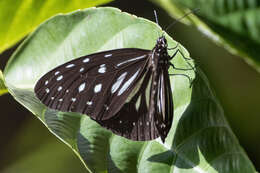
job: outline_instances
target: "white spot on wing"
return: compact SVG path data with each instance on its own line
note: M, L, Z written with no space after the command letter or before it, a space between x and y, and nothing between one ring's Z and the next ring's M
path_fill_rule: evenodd
M106 72L106 68L104 63L103 65L101 65L98 71L100 73L105 73Z
M85 63L89 62L90 59L88 58L86 58L81 62Z
M82 69L81 67L79 71L81 72L85 71L84 70L83 66Z
M118 64L116 65L119 66L120 66L126 63L137 60L142 59L147 56L145 55L141 55L143 56L136 57L125 61Z
M63 79L63 75L60 75L59 78L58 76L56 80L59 81L62 79Z
M67 93L70 91L67 89L66 92Z
M46 80L45 83L46 86L48 84L48 80Z
M57 71L56 70L55 75L58 75L60 72L61 71Z
M103 84L97 84L94 89L94 92L97 93L101 91L102 85Z
M111 92L114 93L116 92L125 78L127 74L127 72L125 72L119 76L117 80L113 85L111 89Z
M118 97L120 95L128 89L128 88L137 76L140 70L139 68L138 71L127 81L126 81L119 91L118 93Z
M165 125L165 124L162 123L160 127L163 128L167 127Z
M108 54L104 55L104 57L111 57L113 55L111 54Z
M70 64L66 66L66 68L70 68L75 66L75 64Z
M60 100L59 98L59 102L62 102L63 101L62 97Z
M47 88L45 89L46 93L49 93L50 92L49 88Z
M76 98L72 98L71 101L74 102L76 101Z
M62 86L59 86L57 90L60 91L62 90Z
M87 105L92 105L92 101L87 101Z
M83 83L79 86L78 91L81 92L85 89L85 85L87 84Z
M51 100L54 100L54 97L51 97Z

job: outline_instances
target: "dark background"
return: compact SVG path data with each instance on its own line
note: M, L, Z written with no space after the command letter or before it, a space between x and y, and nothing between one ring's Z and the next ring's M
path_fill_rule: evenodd
M259 90L260 86L260 76L258 72L250 66L241 58L233 55L221 47L217 46L194 28L178 23L173 27L169 33L172 37L183 45L190 53L208 77L211 85L224 109L226 117L233 131L237 137L240 143L257 169L259 168L260 162L260 151L258 146L260 146L260 128L259 124L260 120L260 104L259 102L260 94ZM86 172L83 166L74 153L65 145L50 133L44 125L33 115L21 105L14 100L11 95L7 94L0 97L1 112L0 117L0 172L16 172L17 169L31 172L45 172L49 171L54 172ZM164 10L159 8L148 1L134 0L130 1L116 1L106 5L120 8L122 10L154 21L153 9L157 10L160 26L165 29L173 20ZM0 55L0 68L4 69L6 62L18 45ZM37 169L41 165L41 170Z

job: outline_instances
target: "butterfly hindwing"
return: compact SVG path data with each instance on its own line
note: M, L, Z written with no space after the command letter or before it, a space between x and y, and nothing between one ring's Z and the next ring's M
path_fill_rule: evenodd
M160 136L163 142L164 142L167 135L171 127L173 115L173 106L170 82L168 74L167 68L163 68L156 66L149 66L143 71L142 78L135 84L135 88L132 90L125 103L116 115L110 119L103 121L97 121L101 126L105 127L110 130L116 134L123 136L132 140L143 141L152 140ZM154 58L154 63L157 64L159 59L155 54L150 54L150 58Z
M105 127L110 130L114 133L132 140L142 141L151 140L159 137L158 131L155 125L154 115L149 114L151 94L152 76L152 70L153 69L149 68L143 72L142 78L136 83L135 88L131 92L126 101L117 114L113 117L107 120L101 121L102 120L97 121L101 126Z
M137 49L133 48L128 48L124 49L118 49L89 55L73 60L58 67L45 74L37 83L35 88L35 92L37 96L44 104L53 109L56 109L62 111L66 111L77 112L89 115L93 119L105 120L115 115L117 111L119 111L133 88L134 84L139 78L147 63L148 57L148 50Z
M160 68L158 71L158 81L157 79L158 87L155 89L157 90L155 100L156 98L156 104L155 108L156 110L155 123L158 131L162 140L163 141L164 141L171 127L173 118L173 108L172 93L170 83L170 81L167 69L163 68Z

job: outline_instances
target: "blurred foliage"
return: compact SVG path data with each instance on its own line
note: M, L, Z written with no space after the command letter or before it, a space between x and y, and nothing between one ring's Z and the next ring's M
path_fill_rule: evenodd
M0 71L0 96L8 92L8 91L5 86L4 83L3 75L1 69Z
M173 127L167 138L166 143L162 144L160 140L147 142L135 142L115 135L101 127L88 117L73 113L63 113L52 110L41 104L35 96L33 89L39 77L58 65L80 56L104 50L126 47L132 47L152 49L158 36L158 32L162 32L157 25L147 20L137 18L113 8L99 8L76 12L66 15L61 15L54 17L43 24L25 40L13 55L4 71L6 83L10 92L14 98L32 112L59 138L72 148L86 165L88 170L94 172L116 172L120 171L127 172L169 172L173 169L185 172L205 171L210 172L249 172L254 172L254 168L231 131L224 117L224 113L210 88L204 75L199 70L192 89L189 86L188 79L181 77L170 78L174 90L173 95L175 105ZM174 64L179 67L183 67L186 63L178 53L174 60ZM177 43L166 35L169 47L174 47ZM178 48L189 58L189 53L182 47ZM191 76L194 72L186 72Z
M180 20L187 23L195 25L201 32L220 45L225 47L229 51L242 57L250 64L260 72L260 49L257 48L260 46L260 24L258 18L260 14L259 5L259 0L242 1L240 0L208 0L205 4L205 0L151 0L155 3L158 4L166 10L173 16L177 18L181 17L191 9L200 9L195 15L191 15L186 18L186 20Z
M48 18L58 13L64 13L72 11L77 9L81 9L98 5L106 3L112 0L94 0L96 1L90 0L71 0L73 1L67 0L0 0L0 36L1 40L0 45L0 53L9 48L15 44L29 33L35 29L39 24Z
M36 173L56 172L69 173L73 172L82 173L87 173L82 163L78 161L77 157L69 148L56 138L52 135L46 131L46 129L37 119L33 117L28 122L24 123L20 130L16 132L15 137L8 144L4 152L0 154L6 158L2 162L1 160L0 171L2 173ZM32 133L35 129L38 133Z

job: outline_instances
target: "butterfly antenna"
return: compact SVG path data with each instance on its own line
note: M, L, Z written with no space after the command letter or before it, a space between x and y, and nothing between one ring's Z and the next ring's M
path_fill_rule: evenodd
M158 20L158 18L156 10L154 10L155 19L157 24L158 25L159 25Z
M160 26L158 20L158 18L156 10L154 10L154 12L155 20L158 26ZM160 35L159 31L157 31L158 33L159 38L160 36Z
M180 18L176 20L168 26L165 30L166 33L167 31L167 30L173 26L187 16L196 12L199 11L199 8L197 8L187 13L183 16Z

